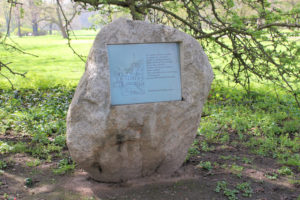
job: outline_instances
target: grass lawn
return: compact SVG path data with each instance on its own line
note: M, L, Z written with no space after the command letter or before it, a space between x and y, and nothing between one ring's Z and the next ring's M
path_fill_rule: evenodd
M20 72L27 72L25 79L21 77L11 75L6 71L2 72L7 76L10 77L16 88L38 88L42 87L46 88L55 85L68 85L75 86L78 82L84 70L85 63L80 60L77 56L73 54L71 49L67 45L67 41L58 35L53 35L51 36L27 37L18 38L16 37L12 38L13 42L16 42L25 52L33 54L39 57L37 57L20 53L11 53L4 50L2 46L0 46L0 57L3 62L7 63L12 62L9 66L15 71ZM72 41L72 46L80 55L87 56L97 32L95 31L77 31L76 40L74 37ZM10 86L6 79L0 76L0 88L6 88Z
M184 167L192 167L193 171L201 181L200 188L195 188L195 184L177 182L173 185L155 189L155 193L160 194L158 198L174 190L179 199L185 199L178 190L182 187L186 195L193 188L207 199L300 199L300 109L296 104L293 98L279 89L275 90L273 86L253 85L254 89L249 95L239 87L227 83L222 75L217 74L202 115L202 119L194 142L189 150ZM4 78L0 78L0 198L7 199L14 197L18 194L29 199L32 192L36 192L37 198L44 199L96 199L100 197L104 199L126 199L121 190L108 197L97 195L69 196L62 190L63 197L38 196L52 194L50 191L37 193L47 186L54 185L53 194L59 193L65 184L71 181L77 180L80 170L71 159L67 151L65 134L66 130L65 120L69 104L73 96L76 85L84 70L84 63L71 52L65 41L58 36L43 36L39 37L14 38L14 40L28 52L38 55L40 57L34 57L22 54L10 54L0 48L1 59L12 63L13 69L20 72L28 71L26 79L10 75L18 91L11 90L9 84ZM80 54L87 55L96 32L86 31L79 31L78 40L74 40L73 46ZM94 191L101 191L101 184L93 182L98 188ZM142 195L147 195L148 188ZM85 186L91 182L84 182ZM190 196L196 194L191 192Z

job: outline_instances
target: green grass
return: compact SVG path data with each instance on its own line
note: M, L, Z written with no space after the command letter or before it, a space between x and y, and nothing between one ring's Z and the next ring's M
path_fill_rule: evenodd
M19 76L13 76L6 70L1 71L7 76L10 77L16 88L46 88L61 84L75 86L78 82L83 73L85 64L77 56L73 54L71 49L67 45L67 40L63 39L60 35L53 35L49 36L29 37L20 38L16 37L12 38L13 42L17 43L25 52L36 55L37 57L25 54L14 52L12 53L7 51L0 45L0 59L5 63L13 62L9 65L14 71L21 72L27 72L25 79ZM85 30L76 31L76 38L72 36L72 46L80 55L87 56L97 32ZM6 79L0 76L0 88L8 88L10 86ZM9 39L8 42L13 43Z
M63 174L73 171L75 168L75 163L70 159L72 158L65 158L61 160L60 160L58 164L58 167L57 168L53 170L54 174Z
M233 145L237 143L249 148L252 152L259 155L273 157L283 164L300 168L300 144L300 110L296 105L293 99L288 95L283 92L276 92L267 86L260 86L248 96L244 91L237 87L231 87L225 86L221 82L215 81L212 87L211 94L204 109L204 116L199 126L198 135L204 136L204 140L208 146L212 143L229 144Z

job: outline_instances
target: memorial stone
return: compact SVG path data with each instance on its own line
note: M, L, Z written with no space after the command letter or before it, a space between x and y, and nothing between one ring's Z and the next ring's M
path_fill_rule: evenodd
M72 158L96 180L104 182L120 182L128 180L157 174L164 175L169 175L173 173L183 164L188 150L194 139L199 125L203 105L208 95L213 77L213 72L206 56L197 40L186 34L168 26L151 24L143 21L133 21L125 19L119 19L102 28L95 40L87 60L85 72L79 83L68 112L67 121L67 144Z

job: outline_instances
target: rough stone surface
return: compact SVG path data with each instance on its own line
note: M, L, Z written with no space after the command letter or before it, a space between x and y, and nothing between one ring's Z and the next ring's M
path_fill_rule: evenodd
M69 109L67 119L67 144L72 158L95 179L104 182L119 182L155 174L168 175L174 172L183 164L189 148L195 137L200 120L203 105L208 95L213 77L213 73L207 57L197 41L189 35L172 28L162 25L155 25L141 21L134 21L123 19L119 19L104 27L97 36L89 55L84 74L80 81ZM181 80L183 101L178 101L114 106L110 105L109 71L107 49L106 44L129 43L151 43L153 42L181 42Z

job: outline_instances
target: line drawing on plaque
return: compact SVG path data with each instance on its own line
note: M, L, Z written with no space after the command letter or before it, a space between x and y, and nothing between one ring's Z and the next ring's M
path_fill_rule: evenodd
M114 72L112 83L112 87L114 88L118 88L121 90L122 96L137 95L144 95L145 93L144 71L144 63L142 59L138 60L135 59L135 55L133 54L132 58L133 58L131 63L127 66L117 67L113 67L113 74Z

